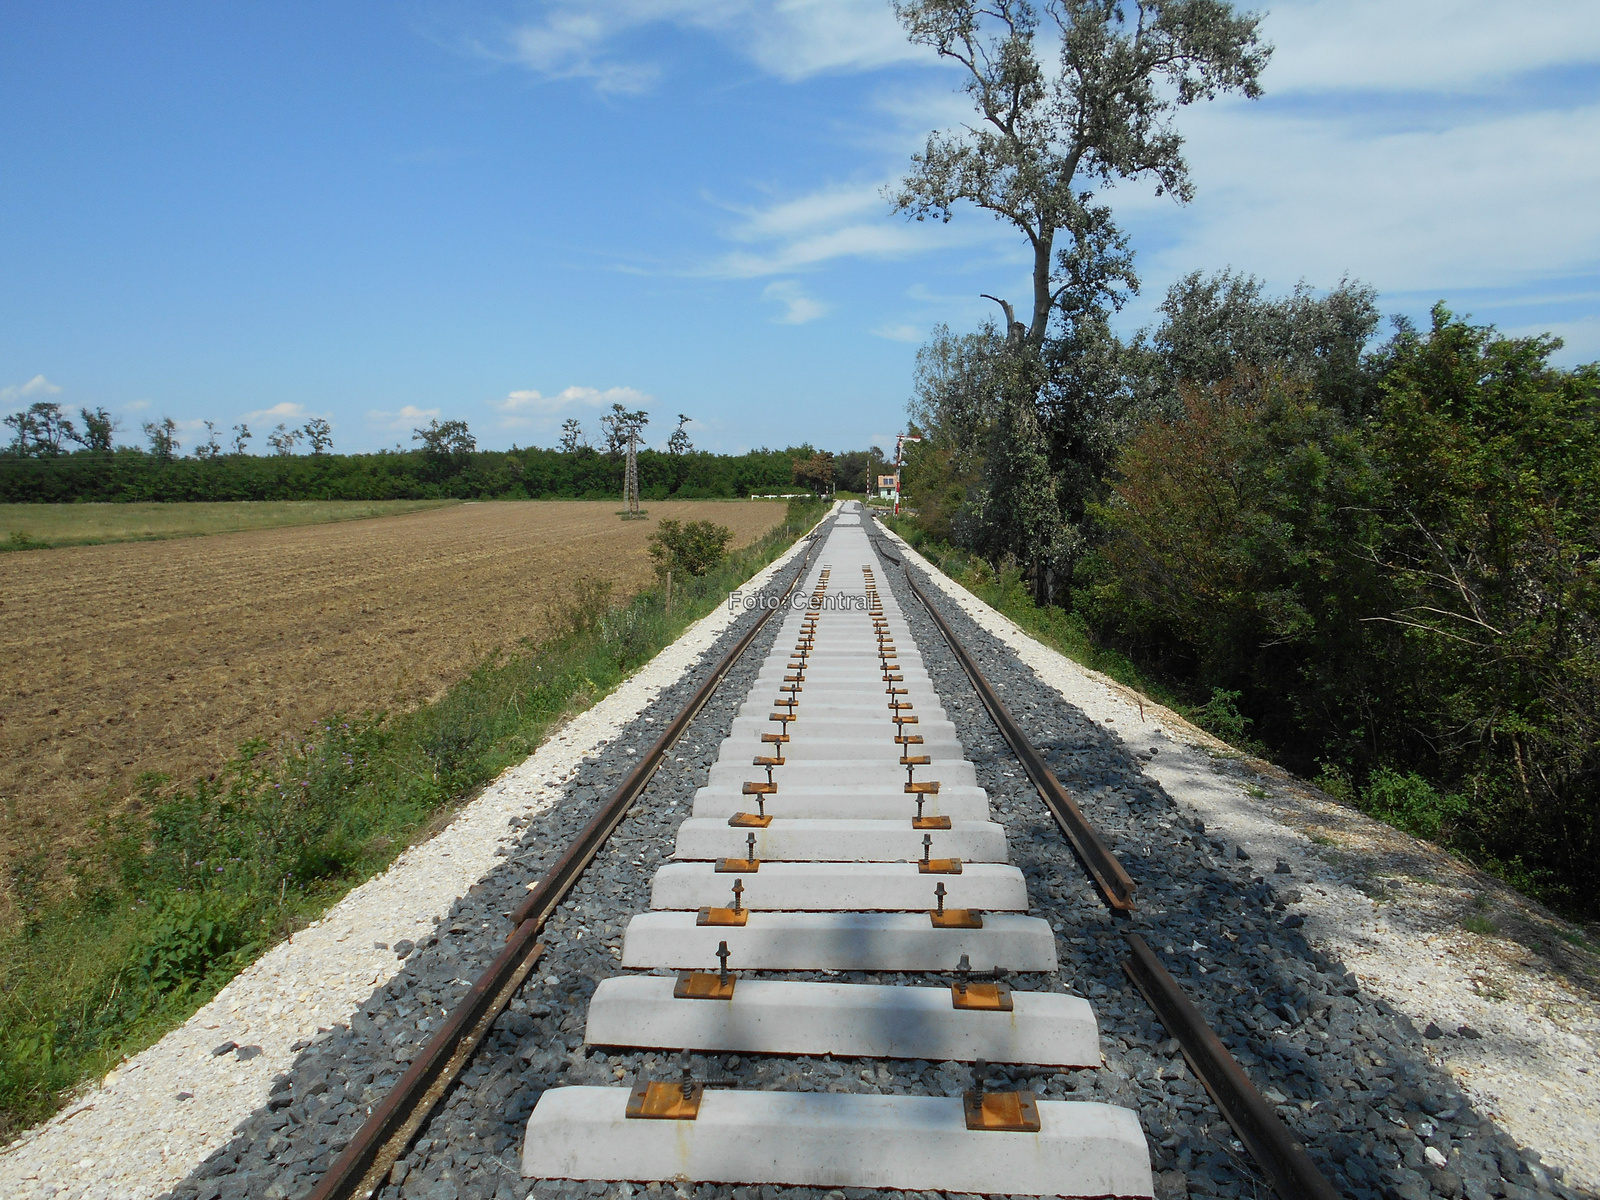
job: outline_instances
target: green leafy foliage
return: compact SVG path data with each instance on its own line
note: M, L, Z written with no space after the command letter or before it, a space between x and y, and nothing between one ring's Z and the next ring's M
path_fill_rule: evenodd
M1368 813L1418 836L1433 839L1447 836L1452 825L1470 816L1470 801L1460 794L1443 795L1430 783L1415 772L1400 773L1386 766L1373 772L1361 796L1360 805Z
M692 521L685 524L673 519L662 519L647 544L659 577L671 571L679 578L686 576L703 576L723 560L732 534L730 529L707 520Z
M1323 388L1313 377L1271 379L1265 387L1187 389L1181 415L1148 423L1129 441L1117 463L1113 497L1097 509L1102 535L1076 599L1097 633L1188 688L1233 691L1259 738L1292 767L1337 762L1369 811L1530 881L1552 903L1587 911L1600 887L1600 521L1600 370L1550 367L1551 339L1507 339L1440 309L1426 335L1406 326L1365 364L1366 384ZM1371 397L1351 414L1351 392Z
M202 899L195 897L186 902L171 905L148 936L148 941L132 960L133 970L144 984L158 993L166 993L204 979L212 967L242 945L240 930L225 918L206 912Z

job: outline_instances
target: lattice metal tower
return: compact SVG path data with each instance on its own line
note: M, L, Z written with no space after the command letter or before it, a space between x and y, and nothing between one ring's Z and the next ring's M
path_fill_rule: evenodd
M637 449L638 431L630 428L626 456L625 485L624 501L625 505L625 519L640 518L639 492L637 468Z

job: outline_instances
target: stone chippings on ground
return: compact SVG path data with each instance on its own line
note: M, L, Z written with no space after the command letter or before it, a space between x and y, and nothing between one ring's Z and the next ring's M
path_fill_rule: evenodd
M1281 914L1296 881L1263 864L1240 861L1181 813L1110 735L1060 699L1008 650L947 604L943 610L1014 713L1131 869L1146 909L1137 926L1309 1148L1342 1193L1359 1197L1572 1195L1468 1107L1456 1087L1426 1064L1416 1032L1384 1006L1365 1000L1338 964L1319 960ZM674 1076L679 1060L668 1052L611 1054L582 1045L587 1002L600 980L616 974L626 920L648 908L650 879L671 853L675 834L780 628L774 620L725 680L545 931L546 955L382 1191L385 1200L515 1200L673 1192L699 1200L771 1200L780 1191L810 1200L814 1189L523 1181L518 1170L526 1117L546 1087ZM559 805L533 819L507 863L463 898L434 938L411 950L406 970L374 995L349 1025L320 1037L233 1141L170 1194L177 1200L303 1196L502 943L511 910L592 814L703 674L703 665L576 773ZM1061 1072L992 1067L1044 1098L1101 1100L1139 1110L1153 1149L1162 1195L1256 1196L1268 1191L1165 1032L1121 972L1122 938L951 654L893 566L883 565L879 582L894 589L937 688L1009 836L1038 914L1056 925L1062 966L1058 977L1018 976L1014 985L1089 996L1101 1023L1106 1069ZM695 1056L694 1069L750 1089L956 1095L968 1085L970 1070L961 1064L770 1056ZM906 974L781 972L771 977L939 984L941 978ZM747 625L741 622L705 658L713 662ZM864 1200L871 1192L848 1188L845 1200Z

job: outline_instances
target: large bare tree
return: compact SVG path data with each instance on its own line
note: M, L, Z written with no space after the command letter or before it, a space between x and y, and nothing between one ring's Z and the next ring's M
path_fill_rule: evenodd
M1040 7L1023 0L893 0L893 8L911 38L962 66L979 120L961 130L932 134L892 199L898 211L948 221L953 207L965 200L1014 225L1028 237L1033 251L1032 297L1021 321L1012 302L995 297L1006 313L1008 339L1038 352L1046 338L1053 308L1075 284L1065 256L1057 260L1057 235L1086 243L1105 238L1110 212L1091 203L1094 188L1122 179L1151 179L1160 192L1186 202L1193 193L1174 118L1180 107L1228 90L1259 96L1258 77L1272 50L1257 38L1258 16L1237 13L1227 0L1049 0ZM1054 42L1055 63L1045 64L1040 42Z

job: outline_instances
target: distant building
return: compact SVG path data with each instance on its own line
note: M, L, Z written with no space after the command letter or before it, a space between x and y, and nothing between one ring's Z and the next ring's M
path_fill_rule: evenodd
M879 499L894 499L898 489L898 480L895 474L879 475L877 479L877 490Z

